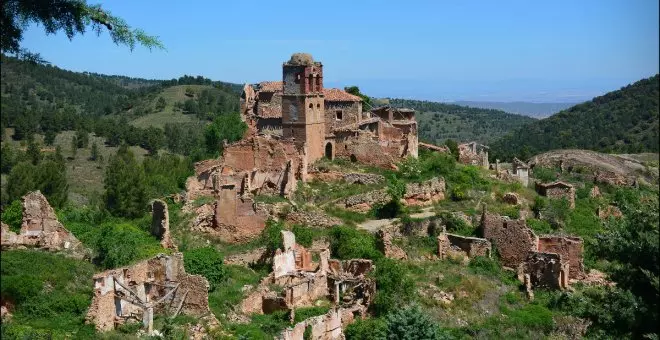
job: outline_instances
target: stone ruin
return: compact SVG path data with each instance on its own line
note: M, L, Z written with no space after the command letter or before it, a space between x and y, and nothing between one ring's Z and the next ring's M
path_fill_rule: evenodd
M581 280L586 277L583 262L583 239L576 237L554 235L536 236L532 230L528 228L524 219L512 220L507 217L488 213L484 207L480 228L485 238L491 241L496 247L503 266L517 270L519 279L531 290L532 287L543 287L565 289L569 287L569 279L576 280Z
M485 169L489 169L488 152L488 146L484 145L478 143L473 141L474 142L464 143L458 145L459 157L459 162L463 164L479 166Z
M313 305L318 299L327 298L333 303L333 308L328 314L306 320L283 332L282 339L299 339L296 334L303 332L308 325L312 326L313 339L336 338L335 334L342 334L341 326L351 323L355 317L363 317L375 294L375 282L365 276L375 269L371 261L361 259L342 261L330 259L330 252L327 248L319 251L319 263L313 263L311 251L295 242L295 236L290 231L282 231L284 249L278 249L273 258L273 272L262 281L241 303L240 310L243 315L270 313L277 310L289 310L295 313L295 308ZM270 289L271 285L282 287L280 294Z
M398 260L407 259L407 255L404 250L397 246L393 244L392 239L392 235L387 231L383 229L379 229L376 234L377 247L386 257Z
M160 240L161 246L166 249L171 249L178 250L172 239L169 226L169 215L167 203L161 200L155 199L150 205L152 215L151 234Z
M18 234L10 230L9 226L3 223L1 226L1 244L2 250L34 248L55 252L61 252L68 256L79 259L85 259L90 257L90 251L84 247L80 241L58 221L57 217L53 209L40 191L35 191L29 193L22 197L22 223L20 231Z
M209 317L213 318L208 304L208 295L209 283L203 276L187 274L184 268L182 253L175 253L171 255L160 254L152 258L127 267L117 268L93 275L94 287L94 294L91 305L87 313L86 320L94 325L98 331L109 331L119 325L132 321L142 322L149 335L153 334L153 318L155 313L162 314L170 314L172 318L180 313L198 317Z
M545 196L552 199L567 199L569 203L569 207L574 210L575 206L575 189L573 185L560 181L549 183L536 183L536 190L541 196Z
M443 259L460 256L469 258L473 258L479 256L491 258L491 244L488 240L481 238L462 236L443 232L437 237L438 241L438 256Z
M431 205L445 198L446 187L444 178L440 177L436 177L421 183L406 183L406 190L402 199L402 203L408 206L424 206ZM356 212L368 212L374 205L385 204L391 199L386 189L383 189L351 196L341 199L336 203L338 207Z

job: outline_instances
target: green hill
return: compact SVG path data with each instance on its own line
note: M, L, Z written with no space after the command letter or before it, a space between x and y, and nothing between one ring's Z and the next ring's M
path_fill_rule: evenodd
M449 138L459 141L478 141L482 143L488 143L521 126L536 121L532 118L504 112L500 110L476 108L435 102L403 99L388 99L391 105L397 107L408 107L416 110L419 127L419 134L420 140L438 144L442 144Z
M620 89L595 98L591 101L576 105L547 118L517 129L510 134L491 144L491 156L509 160L513 156L527 158L534 154L555 149L579 148L605 152L632 153L659 151L659 112L658 108L659 84L659 74L650 78L644 79Z

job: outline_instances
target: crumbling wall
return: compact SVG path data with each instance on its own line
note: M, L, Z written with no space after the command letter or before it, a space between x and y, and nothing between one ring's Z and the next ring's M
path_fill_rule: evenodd
M325 132L328 136L335 130L349 125L358 123L361 119L361 115L362 111L360 102L328 101L326 98L325 103Z
M311 339L320 340L327 340L344 339L344 335L342 329L342 317L344 314L341 308L330 310L327 314L310 318L300 322L290 328L284 330L277 339L280 340L300 340L304 338L305 331L309 328L311 331Z
M488 149L486 146L479 144L475 142L471 142L458 145L459 153L459 162L463 164L479 166L480 167L487 169L489 168L488 155Z
M338 206L351 211L360 212L368 212L374 205L387 203L390 199L390 197L385 190L377 190L371 192L350 196L342 200L338 204Z
M526 260L528 252L537 250L538 244L538 239L531 229L528 228L524 220L511 220L501 216L484 212L481 223L481 229L483 236L494 244L500 256L503 265L508 267L515 268Z
M171 256L160 254L150 259L142 261L134 265L110 270L94 275L94 296L86 317L87 321L93 323L98 331L105 331L113 329L116 325L124 323L130 320L143 321L147 327L154 315L149 316L150 310L160 313L174 313L178 312L194 316L202 316L210 313L208 302L208 281L200 275L192 275L185 273L183 262L183 254L176 253Z
M35 191L29 193L22 197L22 222L21 229L19 234L12 232L7 225L3 223L1 227L0 242L2 250L21 248L36 248L56 252L62 252L66 255L75 258L82 259L90 256L90 251L84 247L80 241L59 222L54 211L43 194L39 191Z
M160 240L162 247L168 249L177 249L177 248L172 239L170 234L169 223L169 217L168 206L164 201L160 200L154 200L151 205L152 217L151 234Z
M337 136L335 144L336 146L336 158L348 159L362 163L387 168L389 168L399 160L403 150L401 142L393 139L380 141L377 135L368 131L352 131L344 132L336 131L335 134Z
M560 254L543 252L531 251L528 255L523 263L518 267L518 279L525 283L525 275L529 275L529 284L535 288L540 287L554 289L564 289L568 288L569 265L568 261L564 260Z
M573 209L575 208L575 189L573 185L567 183L561 182L554 182L552 183L537 183L536 188L537 192L541 195L553 199L564 199L568 200L570 208Z
M380 251L382 251L385 257L399 260L407 258L407 254L399 247L393 244L392 237L390 233L382 229L381 229L376 233L377 239L377 245Z
M440 177L438 177L419 183L406 183L406 191L403 198L406 205L429 205L444 199L445 197L445 192L446 188L444 178Z
M555 253L561 255L562 259L566 260L570 264L569 279L583 279L585 275L583 260L583 240L578 237L554 236L544 236L539 237L538 248L539 252Z
M441 233L438 237L438 254L441 259L444 259L457 253L463 254L470 258L478 256L489 257L491 256L491 243L487 240L482 238L468 237L446 233Z

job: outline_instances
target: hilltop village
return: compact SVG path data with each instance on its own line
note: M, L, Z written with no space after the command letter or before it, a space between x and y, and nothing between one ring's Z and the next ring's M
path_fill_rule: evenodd
M455 160L449 147L419 142L415 110L393 106L363 107L362 98L340 89L324 87L324 65L306 53L295 53L282 66L282 80L243 85L239 115L248 128L240 141L224 144L221 157L196 162L194 175L187 179L185 192L151 202L150 234L159 240L163 253L137 263L96 273L93 277L93 298L85 319L100 332L113 331L135 321L141 322L141 334L160 335L154 324L159 315L195 317L186 330L192 339L237 335L223 328L223 323L248 324L252 317L286 312L290 322L278 335L278 339L344 339L347 326L370 317L380 287L374 275L378 268L373 258L346 258L337 242L352 242L354 235L332 243L326 238L313 238L305 246L293 228L285 227L267 235L278 241L275 247L259 244L274 224L307 226L318 235L328 235L328 229L347 224L374 238L378 252L388 259L418 263L449 263L468 267L472 261L498 260L507 275L515 276L526 299L533 300L537 289L567 291L574 285L612 286L603 272L585 269L585 242L581 236L552 229L545 232L527 222L531 219L541 220L545 210L535 201L565 201L569 211L576 209L577 191L585 189L562 179L563 175L578 172L581 180L592 184L586 197L598 199L603 195L598 187L639 187L639 179L625 172L587 167L569 153L539 155L526 162L515 158L512 163L489 162L488 146L471 141L457 145ZM18 233L2 222L2 250L32 248L61 253L75 259L89 261L94 254L60 222L43 194L36 190L22 198L22 224ZM180 241L192 242L193 236L215 246L241 249L225 256L223 264L251 268L266 265L269 270L257 283L243 285L235 302L222 317L214 312L209 301L210 281L204 276L187 272ZM448 306L476 291L449 292L433 290L444 274L420 283L419 294L439 306ZM456 168L429 167L426 177L418 175L422 154L459 163ZM431 252L420 255L407 240L412 237L432 240ZM615 205L603 204L596 213L602 220L621 217L621 212ZM191 218L173 224L167 202L182 205L181 212ZM324 313L299 320L297 311L324 307ZM541 168L558 169L558 175L551 179L540 178ZM449 189L448 184L453 172L460 173L462 182ZM575 334L582 336L589 325L577 323ZM389 205L398 210L398 214L379 216ZM10 308L3 304L3 319L12 317ZM496 187L498 191L488 192L483 183ZM450 200L454 205L438 206Z

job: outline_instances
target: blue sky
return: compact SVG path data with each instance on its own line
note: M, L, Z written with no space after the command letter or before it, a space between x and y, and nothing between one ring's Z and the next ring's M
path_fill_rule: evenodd
M105 33L98 37L91 32L70 41L62 34L46 36L41 26L31 25L24 35L23 47L39 53L47 60L64 69L160 79L170 79L186 74L239 83L281 79L281 65L293 52L308 52L324 63L326 87L357 85L368 95L447 101L457 100L567 102L583 101L657 73L659 67L658 0L489 1L456 0L404 1L233 1L115 0L101 2L103 7L132 25L160 37L167 51L152 51L139 47L131 53L127 47L114 45Z

